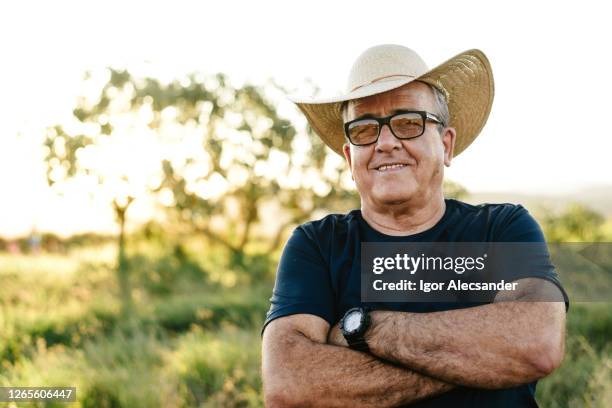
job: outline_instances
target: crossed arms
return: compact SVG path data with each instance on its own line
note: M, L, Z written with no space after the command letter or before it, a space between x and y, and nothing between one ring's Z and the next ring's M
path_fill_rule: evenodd
M457 385L488 389L505 388L531 382L547 375L560 365L564 353L565 311L560 290L551 282L534 277L518 280L517 291L499 292L492 304L463 309L421 314L401 312L375 311L371 313L372 324L366 334L371 355L348 349L337 324L332 327L323 319L315 315L301 314L282 317L269 323L263 335L262 366L266 407L346 407L391 407L406 404L449 391ZM551 299L551 293L560 301L545 302L529 300Z

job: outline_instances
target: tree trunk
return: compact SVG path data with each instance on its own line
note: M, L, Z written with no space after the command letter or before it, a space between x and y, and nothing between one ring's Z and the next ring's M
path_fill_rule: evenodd
M118 250L117 275L119 286L122 311L122 316L127 316L131 315L133 305L131 291L131 285L129 279L129 274L125 246L125 232L126 212L133 199L130 197L125 205L121 205L115 200L113 204L120 230L118 238Z

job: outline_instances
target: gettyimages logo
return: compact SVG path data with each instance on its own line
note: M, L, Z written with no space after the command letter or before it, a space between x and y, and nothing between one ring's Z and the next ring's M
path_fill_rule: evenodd
M427 256L423 253L417 256L412 256L406 253L402 254L398 253L394 256L388 257L374 257L372 264L372 272L377 275L391 270L398 271L402 271L413 275L420 271L443 271L447 272L451 271L460 275L466 272L477 271L483 271L485 268L485 261L488 256L485 252L482 256L475 257L471 256L444 256Z

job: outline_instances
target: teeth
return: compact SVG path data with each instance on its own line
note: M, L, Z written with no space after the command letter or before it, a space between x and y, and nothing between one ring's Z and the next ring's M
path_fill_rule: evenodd
M378 168L379 171L384 171L390 169L405 167L407 165L403 164L392 164L390 165L384 165Z

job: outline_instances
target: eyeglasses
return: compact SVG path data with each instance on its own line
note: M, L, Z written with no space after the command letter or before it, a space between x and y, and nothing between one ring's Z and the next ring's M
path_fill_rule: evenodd
M399 111L392 115L380 118L374 117L359 118L348 122L344 124L345 133L351 143L357 146L366 146L377 142L382 128L385 124L389 126L391 132L396 138L404 140L419 137L424 133L426 121L429 120L444 126L444 123L434 114L424 111Z

